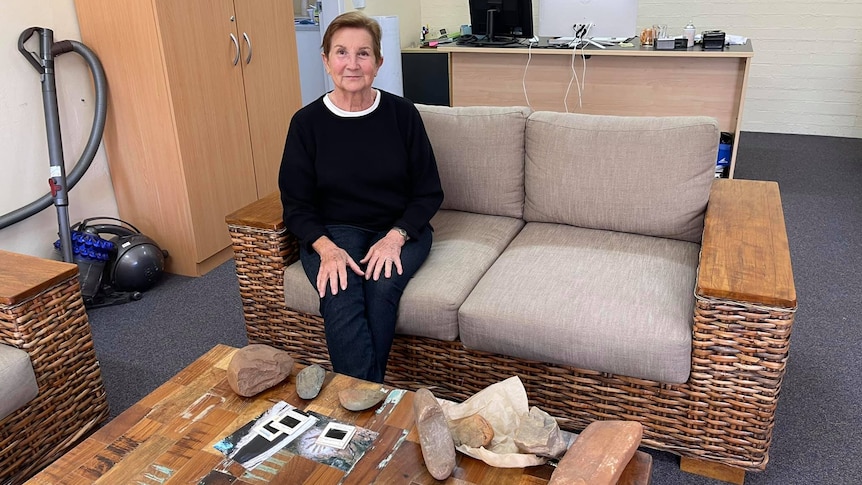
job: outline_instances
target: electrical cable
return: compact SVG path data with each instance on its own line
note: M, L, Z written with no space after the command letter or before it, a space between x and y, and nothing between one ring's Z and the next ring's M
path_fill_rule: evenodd
M532 54L531 51L533 43L532 41L528 46L528 56L523 75L522 80L522 86L526 102L528 107L532 110L531 102L530 103L526 86L526 78L528 69L531 59Z
M577 49L575 48L572 53L571 66L572 76L567 87L564 98L564 105L566 113L570 113L567 102L568 95L570 91L572 83L576 81L578 90L579 101L581 97L580 83L574 66L574 62L576 57L576 53Z
M566 114L570 112L568 106L567 99L573 82L576 83L578 91L578 108L582 109L583 92L585 91L586 69L586 55L585 50L588 44L583 38L587 36L593 25L592 23L584 25L578 24L573 25L573 30L575 34L575 38L570 44L573 48L571 63L572 76L568 85L564 98L564 105ZM575 60L577 56L577 52L580 45L581 54L583 65L582 74L579 79L575 67Z
M581 85L579 91L579 108L583 109L582 108L582 96L585 91L586 83L586 71L587 67L585 50L587 46L587 42L582 39L581 52L582 61L583 65L582 72L580 81ZM585 28L582 38L589 39L589 34L594 24L588 23Z
M572 83L575 82L578 89L579 104L580 104L581 94L581 85L576 72L574 65L578 44L579 46L580 40L579 34L583 28L578 24L574 24L572 27L574 36L572 41L569 43L569 47L573 48L571 63L571 68L572 74L564 96L564 107L566 113L570 113L567 101L569 93L570 92Z
M586 82L586 69L587 67L585 50L586 48L586 44L584 44L581 49L581 54L583 66L581 78L580 80L581 84L581 88L579 91L579 108L582 108L582 93L585 92Z

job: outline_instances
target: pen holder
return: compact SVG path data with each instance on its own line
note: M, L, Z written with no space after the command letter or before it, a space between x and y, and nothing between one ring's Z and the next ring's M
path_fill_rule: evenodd
M652 46L654 41L654 32L652 28L644 28L640 35L640 44L643 46Z

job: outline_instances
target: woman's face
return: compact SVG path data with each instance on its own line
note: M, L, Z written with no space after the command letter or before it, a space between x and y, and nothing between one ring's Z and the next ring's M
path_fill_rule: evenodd
M333 33L332 38L330 52L322 54L324 64L335 85L336 89L350 93L360 92L364 90L370 89L379 69L383 62L383 58L375 59L371 33L362 28L343 28Z

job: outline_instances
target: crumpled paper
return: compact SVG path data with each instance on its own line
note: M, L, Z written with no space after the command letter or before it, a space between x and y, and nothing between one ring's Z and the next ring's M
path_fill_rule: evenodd
M475 448L464 445L456 446L458 451L482 461L491 466L503 468L519 468L542 465L547 462L546 458L533 454L521 453L514 441L515 432L520 425L521 417L529 413L527 393L519 377L515 376L491 385L471 397L462 403L457 403L438 399L446 417L450 420L460 419L477 413L487 420L494 430L494 437L488 448Z

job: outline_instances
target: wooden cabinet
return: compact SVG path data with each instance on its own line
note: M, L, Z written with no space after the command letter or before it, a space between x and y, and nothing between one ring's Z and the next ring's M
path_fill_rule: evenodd
M277 189L277 172L291 115L301 106L301 100L292 3L281 0L75 0L82 41L97 53L109 78L108 117L104 140L120 217L136 226L170 252L167 271L191 276L203 274L231 257L230 241L224 221L225 215Z

